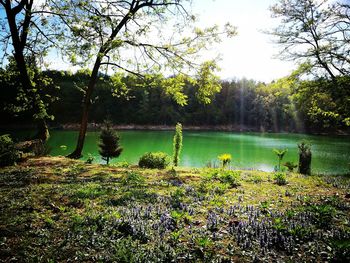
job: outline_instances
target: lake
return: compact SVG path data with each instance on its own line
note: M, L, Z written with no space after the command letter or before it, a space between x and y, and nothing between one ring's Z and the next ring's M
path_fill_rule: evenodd
M217 156L223 153L230 153L232 157L231 167L243 169L257 169L265 171L272 171L278 160L276 156L273 152L273 148L286 148L288 151L283 160L283 162L289 161L297 163L298 159L298 151L297 144L304 139L311 143L312 147L312 172L317 173L338 174L349 173L350 167L350 137L315 136L298 134L243 133L223 132L211 132L183 131L183 149L181 155L180 165L191 167L204 167L209 163L218 163ZM133 164L137 164L139 157L149 151L162 151L172 155L172 142L174 131L120 131L121 144L124 149L119 158L112 159L112 163L126 161ZM76 143L77 131L52 131L48 144L52 147L51 155L68 155L74 148ZM99 132L87 132L86 141L83 153L85 160L90 153L95 158L94 162L102 162L98 152L98 140Z

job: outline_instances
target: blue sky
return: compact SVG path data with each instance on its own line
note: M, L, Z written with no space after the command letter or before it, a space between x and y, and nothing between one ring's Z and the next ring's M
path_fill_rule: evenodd
M198 26L210 26L214 24L224 25L227 21L238 28L238 35L230 39L224 39L222 43L216 45L203 56L210 58L221 54L221 61L218 63L221 68L220 77L225 79L238 78L249 78L261 81L269 82L273 80L284 76L290 73L296 66L291 62L283 61L272 57L278 54L278 47L272 43L271 37L260 31L270 29L278 22L271 18L271 12L267 9L277 1L275 0L193 0L193 13L199 16ZM71 67L58 60L58 54L51 51L49 59L51 68L62 69L67 69ZM3 10L0 10L0 17L4 16Z

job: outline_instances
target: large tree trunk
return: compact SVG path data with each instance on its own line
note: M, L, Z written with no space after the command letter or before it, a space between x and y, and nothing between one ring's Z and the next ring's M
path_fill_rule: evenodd
M24 55L24 50L26 43L31 17L31 12L33 1L25 1L20 3L16 8L20 8L20 10L25 8L26 10L25 16L22 27L22 33L20 36L19 30L17 26L16 19L16 15L20 12L16 9L11 7L11 1L6 1L4 7L6 12L8 23L10 29L12 42L14 50L14 56L16 63L17 68L20 74L20 81L23 88L25 90L30 94L34 89L32 82L29 76L27 66ZM38 122L38 130L37 135L33 138L38 139L45 141L49 138L49 131L45 119L39 119ZM33 109L35 113L39 112L40 110L36 102L34 102Z
M99 69L101 65L101 60L100 56L98 56L95 62L93 70L90 79L85 95L83 106L82 118L81 119L79 134L77 144L75 150L70 154L66 157L77 159L82 157L82 152L84 144L86 132L87 131L88 117L89 110L91 103L91 99L93 91L96 85L98 74Z

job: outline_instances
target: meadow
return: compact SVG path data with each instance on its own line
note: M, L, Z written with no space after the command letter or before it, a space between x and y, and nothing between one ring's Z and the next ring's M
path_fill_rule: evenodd
M143 169L123 163L116 163L110 166L86 163L61 157L43 157L30 159L15 166L0 169L0 261L7 262L216 262L350 262L350 230L349 226L350 210L350 178L346 176L307 176L289 172L284 178L281 174L256 171L232 170L220 168L191 168Z

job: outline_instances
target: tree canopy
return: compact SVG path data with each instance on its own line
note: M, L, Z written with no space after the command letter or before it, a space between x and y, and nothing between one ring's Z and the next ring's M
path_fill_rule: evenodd
M92 97L100 71L105 70L108 74L108 68L111 67L140 76L150 73L155 73L160 71L175 75L186 73L197 69L204 82L198 95L207 102L210 95L218 89L215 85L209 85L216 79L211 76L210 71L215 68L213 62L201 65L198 55L200 51L212 43L220 40L220 35L225 33L228 37L235 35L236 31L230 24L226 24L224 30L220 31L218 25L205 29L200 29L194 26L195 16L190 13L189 6L190 1L184 0L139 0L117 1L108 0L100 1L69 0L63 1L50 0L50 8L55 13L60 13L61 25L67 41L63 49L73 64L91 65L92 69L89 82L85 91L80 130L76 150L68 156L75 158L80 157L84 143L88 120L88 115ZM168 88L168 92L174 95L180 104L185 104L185 97L181 96L181 89L184 77L178 76L170 82L172 89Z
M323 72L333 79L338 75L348 75L350 71L350 63L349 56L350 44L349 40L350 26L349 5L340 1L335 2L327 0L315 1L317 0L280 0L277 4L273 5L271 9L273 16L280 19L279 25L270 33L276 37L276 42L282 46L281 54L285 59L297 60L301 63L309 62L314 69L313 73L319 76L323 76ZM320 73L317 69L322 69Z

